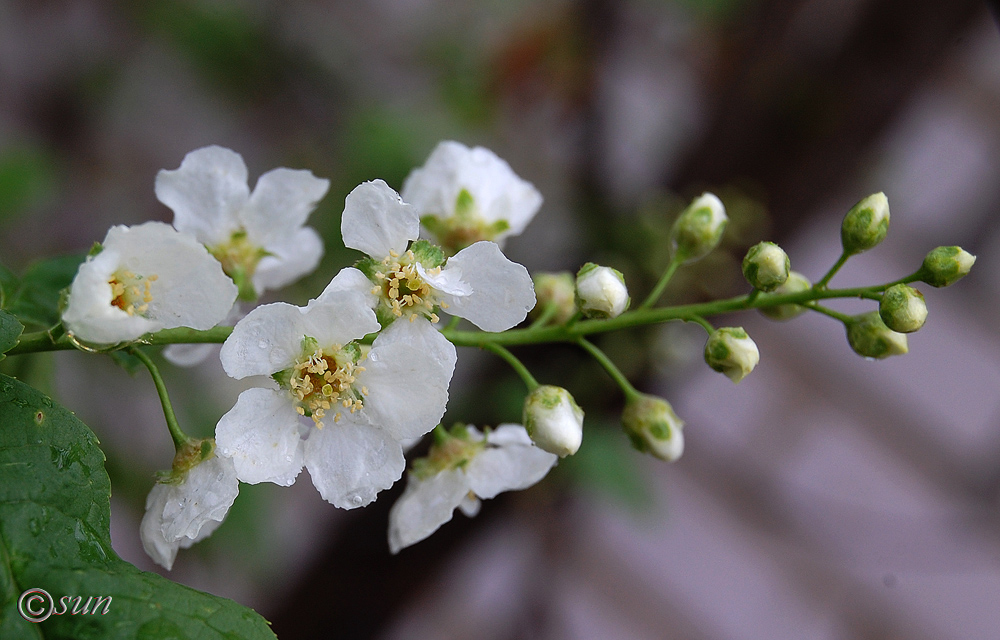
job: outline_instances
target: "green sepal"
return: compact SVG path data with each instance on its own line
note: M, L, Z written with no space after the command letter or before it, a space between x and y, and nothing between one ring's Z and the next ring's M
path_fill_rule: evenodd
M410 248L416 258L425 269L431 269L441 266L447 261L443 250L438 246L426 240L422 239L413 242Z
M378 284L378 280L375 275L382 263L370 257L366 257L357 261L354 266L359 270L372 282Z
M88 252L87 255L88 258L95 257L103 251L103 247L102 243L98 242L94 242L94 243Z
M456 198L455 207L455 215L459 217L470 217L476 213L475 199L469 191L463 188L459 192Z

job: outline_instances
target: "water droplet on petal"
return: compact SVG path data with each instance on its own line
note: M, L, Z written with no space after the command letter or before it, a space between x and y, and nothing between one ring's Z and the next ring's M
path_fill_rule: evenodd
M351 498L351 500L356 506L360 506L362 502L362 500L361 496L357 495L356 495Z
M266 349L268 345L266 341L262 340L258 342L258 347L261 349Z

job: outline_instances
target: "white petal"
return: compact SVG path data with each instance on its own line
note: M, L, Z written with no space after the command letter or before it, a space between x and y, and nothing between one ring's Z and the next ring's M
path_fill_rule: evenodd
M358 417L345 412L339 422L327 421L323 429L312 429L305 445L305 463L314 484L323 498L337 507L348 509L365 506L375 500L378 492L392 486L400 477L406 464L399 443L383 430L377 427L354 420Z
M284 303L274 303L258 307L237 323L221 349L220 358L227 374L238 379L253 375L268 375L289 368L301 354L302 341L305 336L315 338L321 347L344 344L377 330L379 326L373 311L367 306L361 294L349 290L332 293L323 303L314 303L304 308Z
M533 445L532 441L526 430L522 425L507 423L498 426L489 432L487 439L488 443L499 446L518 445L522 445L529 446Z
M542 450L533 445L515 444L508 444L503 446L488 448L475 456L469 463L466 470L472 490L481 498L489 499L504 491L524 489L533 485L543 478L556 463L557 456Z
M483 241L472 244L449 259L443 271L460 268L463 280L472 286L472 294L465 296L441 295L450 306L446 312L466 319L482 329L496 332L508 329L521 322L535 303L534 289L530 276L524 267L507 259L495 243Z
M230 278L223 273L220 263L191 236L178 232L168 225L158 222L149 222L129 228L121 226L111 228L103 246L120 254L120 266L134 273L147 277L155 275L157 279L151 283L152 300L145 315L149 318L161 322L164 328L189 327L202 330L211 328L226 318L236 299L237 288Z
M161 170L156 177L155 190L158 199L174 211L174 227L178 230L192 235L203 243L211 245L227 240L239 224L237 214L248 203L247 168L240 155L230 150L217 146L209 146L188 153L177 170Z
M362 362L366 370L357 375L356 387L367 386L368 394L364 400L364 414L375 424L379 425L398 440L421 436L435 427L443 416L448 398L448 389L457 358L455 347L423 317L412 321L398 320L382 331L375 340L366 360Z
M291 234L273 241L264 247L272 255L264 256L257 265L253 278L253 285L258 294L266 290L279 289L290 284L311 273L316 269L324 252L323 241L315 230L310 227L304 227L296 230Z
M419 218L415 210L400 199L397 193L381 180L363 183L354 189L346 198L341 227L345 246L362 251L379 260L393 252L403 254L410 240L416 240L419 234Z
M72 334L85 342L109 344L136 339L146 333L156 331L164 327L161 322L138 315L130 316L120 308L112 305L112 291L109 282L113 274L119 267L120 257L117 251L105 249L102 253L81 264L70 288L69 301L62 317L63 323Z
M291 486L303 465L303 448L299 428L299 418L287 392L260 388L252 388L241 393L234 407L219 420L216 429L216 441L219 455L232 458L239 480L251 484L267 481L284 486Z
M390 550L393 554L398 553L401 549L427 538L443 524L451 520L454 510L468 493L469 486L464 473L459 470L447 470L424 480L417 479L411 472L408 476L406 489L390 510L388 535Z
M167 541L163 534L163 509L168 497L168 485L157 483L153 487L147 497L146 510L140 525L140 537L144 550L153 561L170 571L177 555L179 545L178 541Z
M404 183L402 198L417 209L419 216L430 215L446 218L454 215L458 195L464 188L472 197L476 207L483 220L490 223L503 219L509 223L510 228L497 236L498 242L507 236L521 233L541 206L542 197L535 187L515 174L508 163L488 149L481 147L469 148L455 141L443 141L434 149L424 166L411 172Z
M329 180L315 177L310 171L278 168L264 174L259 178L246 206L240 213L240 219L252 242L271 250L270 240L288 238L304 225L309 215L329 189Z
M453 296L468 296L473 293L472 286L467 282L463 280L463 270L457 265L450 265L450 268L445 268L436 274L428 273L418 261L415 265L417 272L426 283L439 292Z
M221 523L238 495L238 481L235 466L231 459L216 455L192 468L187 474L185 481L178 485L169 485L168 499L164 506L162 532L165 539L171 541L189 537L192 541L200 538L203 527L210 522Z
M176 366L185 367L192 367L202 363L212 354L216 347L216 344L192 344L179 343L167 345L164 349L162 353L164 358Z
M378 297L371 292L374 285L361 271L353 267L346 267L339 271L316 300L320 302L327 300L335 291L357 291L363 293L370 308L374 309L378 303Z

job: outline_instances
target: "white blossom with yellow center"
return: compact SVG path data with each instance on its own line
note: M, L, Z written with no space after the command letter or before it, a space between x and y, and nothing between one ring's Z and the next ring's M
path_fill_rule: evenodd
M394 553L426 538L451 519L455 509L460 508L469 518L477 514L481 499L490 499L505 491L526 489L541 480L556 463L557 456L534 446L523 425L503 424L484 435L474 427L467 425L465 434L460 431L447 434L444 442L435 442L427 458L417 460L408 475L406 490L391 509L388 534L390 550Z
M517 176L507 162L488 149L481 147L470 148L456 141L442 141L434 149L423 166L413 170L405 180L401 194L403 200L413 205L425 231L423 235L433 237L450 255L480 240L491 240L502 246L507 237L520 234L532 219L542 204L543 198L533 185Z
M342 221L342 230L345 246L365 252L372 260L366 267L370 274L366 277L360 272L344 278L368 296L373 306L381 311L380 318L384 323L400 317L412 321L420 317L436 323L438 310L466 319L486 331L504 331L521 322L535 303L532 280L524 267L507 259L496 243L487 241L476 242L445 261L439 252L439 260L430 254L431 244L424 253L409 244L418 238L420 223L416 210L402 201L397 193L381 180L361 184L347 196Z
M76 339L93 344L113 344L137 339L145 334L167 328L184 327L209 330L224 319L235 301L237 289L205 247L189 236L180 233L165 223L150 222L133 227L113 226L103 241L101 251L81 264L70 288L69 300L62 317L65 327Z
M240 287L240 299L253 300L265 290L283 287L314 270L323 254L323 241L312 228L304 226L308 217L328 189L330 181L315 177L310 171L278 168L261 175L252 193L248 186L248 170L241 156L232 150L217 146L208 146L188 153L177 170L161 170L156 179L155 189L157 198L174 211L173 225L177 230L191 235L208 247Z
M241 394L233 408L217 423L216 440L221 454L233 458L239 479L250 484L266 481L290 486L304 465L324 499L343 509L365 506L400 477L405 465L400 441L422 436L436 426L444 412L456 359L455 347L427 322L399 322L380 332L369 349L356 341L380 327L365 293L339 287L348 285L350 276L338 276L321 298L302 308L281 302L256 308L237 324L221 350L222 365L231 377L270 376L277 386L251 388Z

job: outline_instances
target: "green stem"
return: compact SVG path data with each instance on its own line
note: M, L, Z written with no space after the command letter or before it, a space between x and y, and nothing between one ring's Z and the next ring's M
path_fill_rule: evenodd
M621 372L618 368L605 353L592 343L581 337L575 342L588 352L605 370L609 375L621 388L625 394L627 402L641 396L641 395Z
M636 310L643 310L649 308L657 302L661 296L675 272L682 262L682 259L675 253L666 269L650 294Z
M128 352L140 360L149 371L160 399L166 422L177 451L181 450L186 445L191 445L194 441L181 430L177 421L163 380L155 364L150 357L137 347L132 346L128 348Z
M552 318L558 313L558 305L554 302L549 302L544 308L537 318L533 321L529 327L529 329L533 329L547 325Z
M494 353L502 358L517 372L527 386L529 393L533 391L540 386L536 380L521 361L508 350L498 344L490 343L486 343L481 347Z
M821 289L825 289L827 284L853 254L850 254L846 252L843 252L836 262L822 279L814 285L814 288Z
M811 302L804 305L808 308L841 321L846 324L852 320L851 316L844 314L823 306L815 302Z
M692 315L692 316L682 319L686 322L694 322L702 326L707 332L710 336L716 330L711 323L710 323L704 318L698 315Z
M762 293L760 289L754 288L748 296L747 301L748 304L752 304L759 296Z

